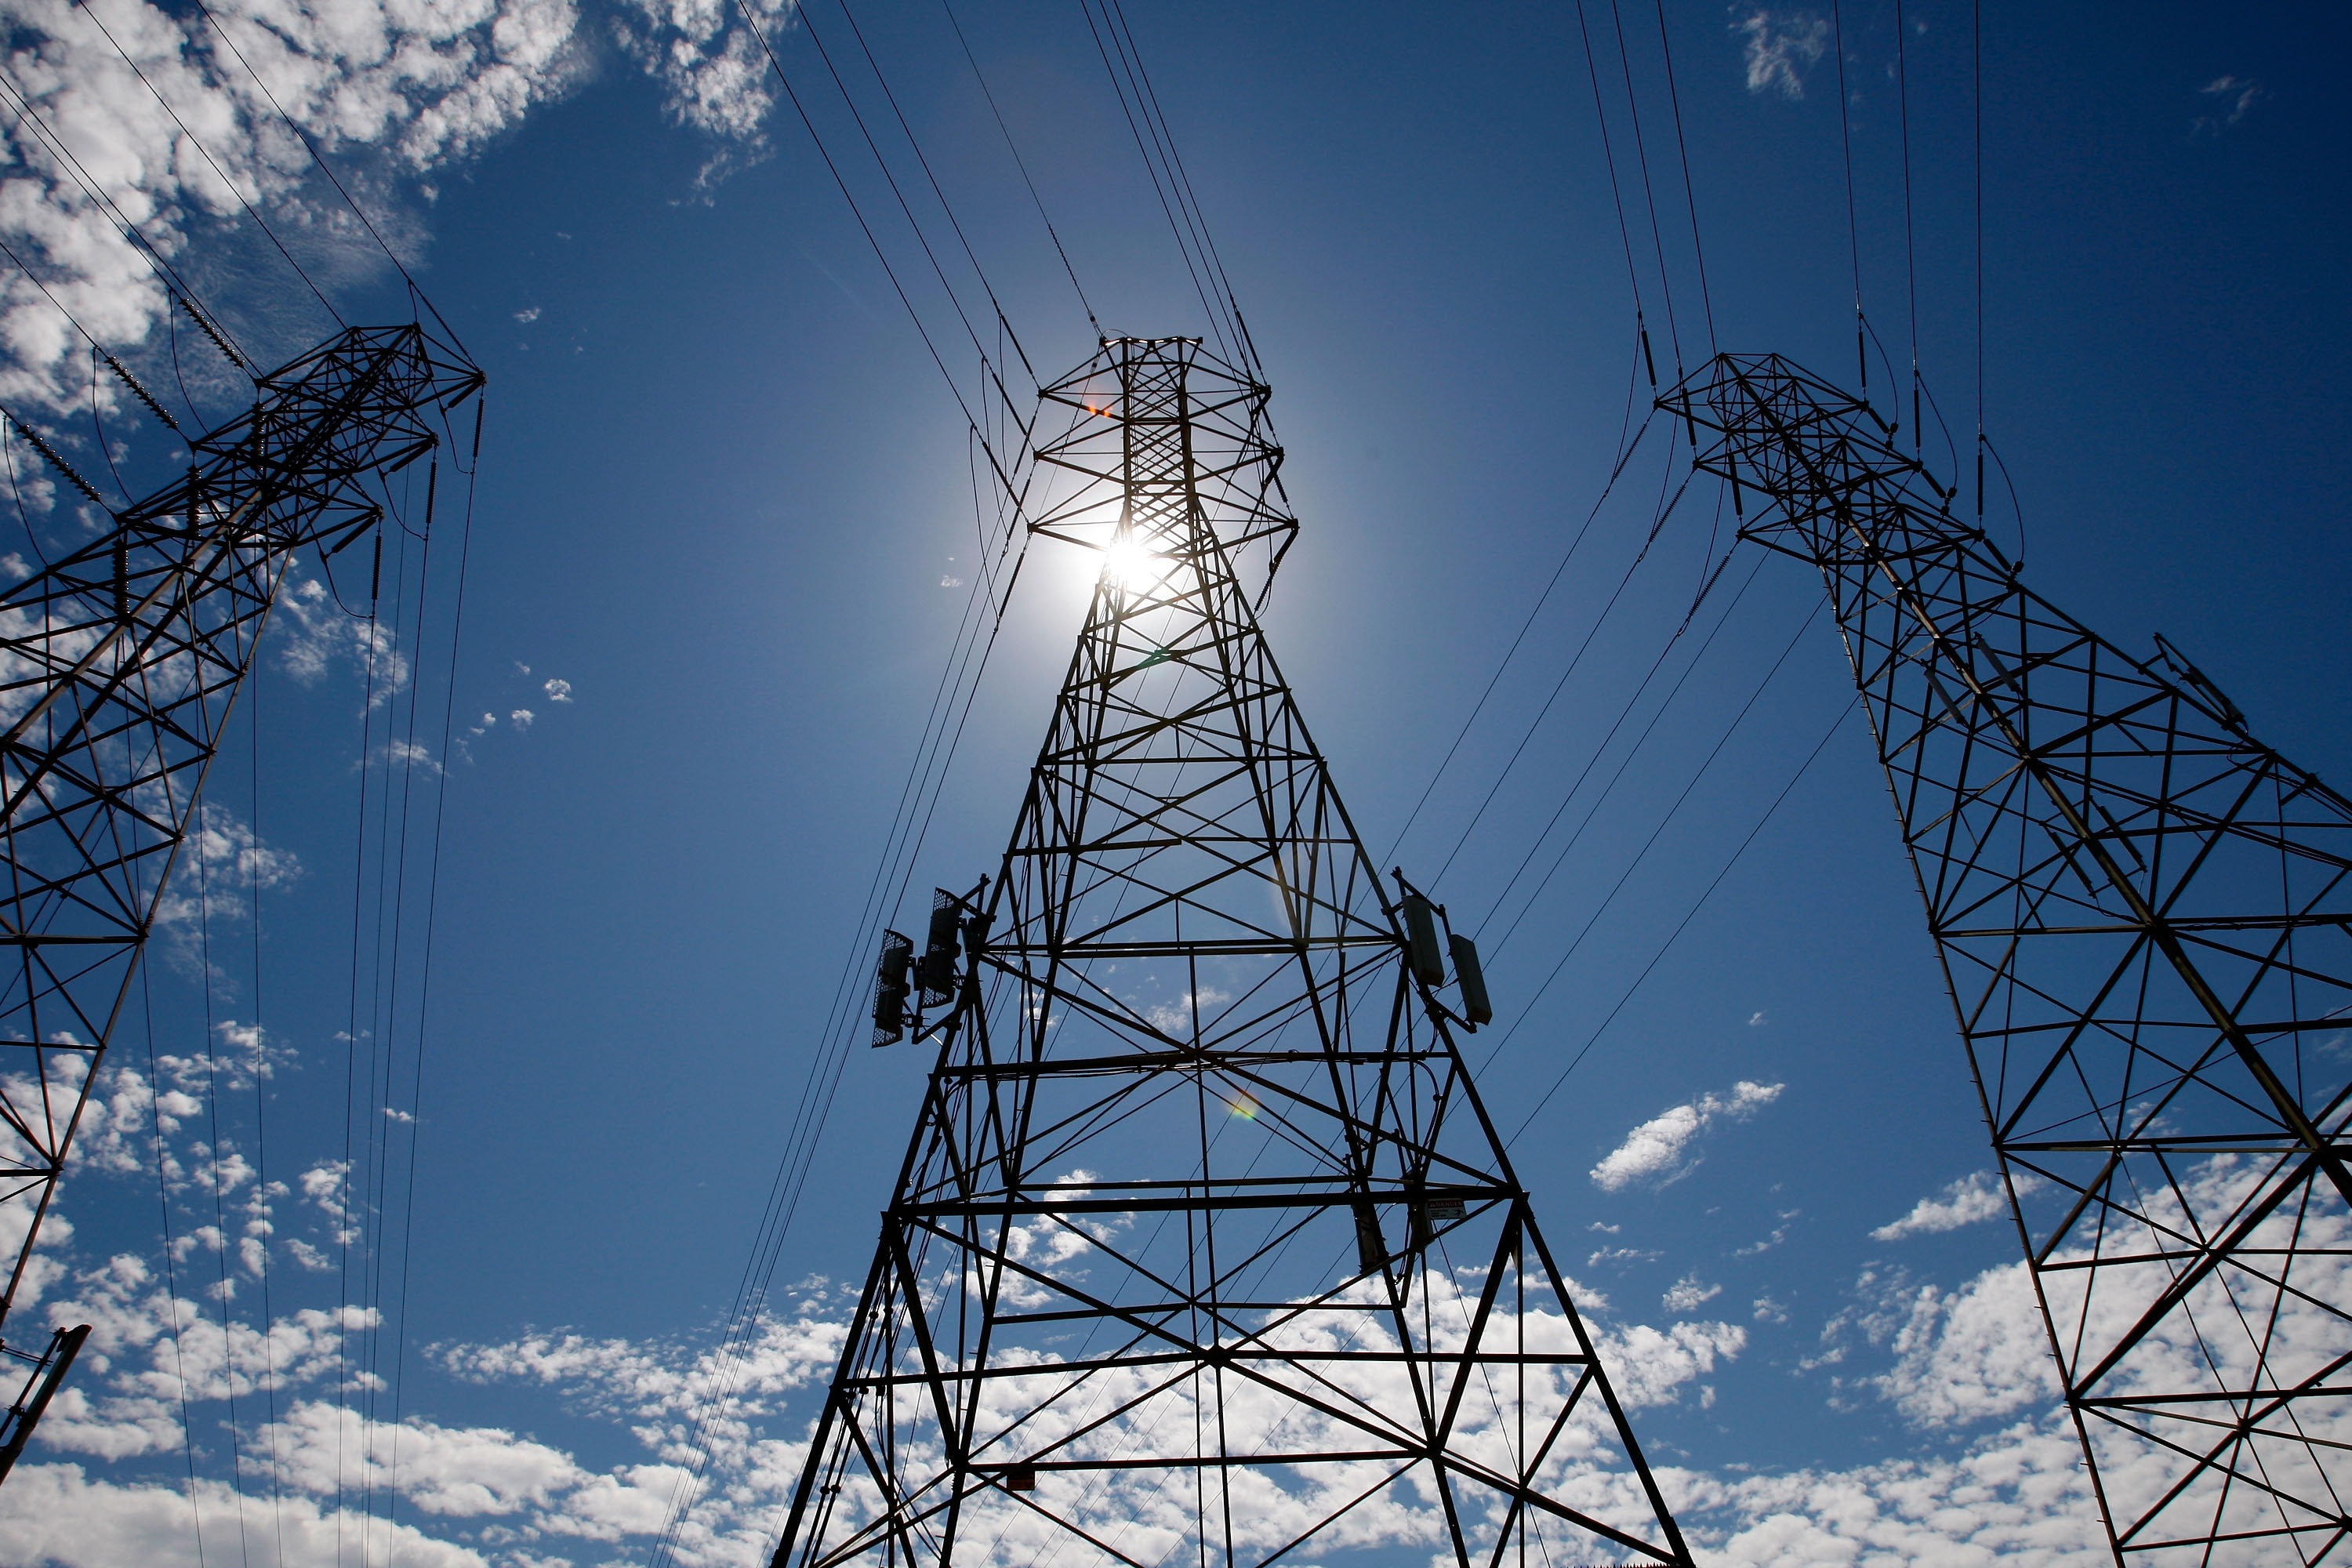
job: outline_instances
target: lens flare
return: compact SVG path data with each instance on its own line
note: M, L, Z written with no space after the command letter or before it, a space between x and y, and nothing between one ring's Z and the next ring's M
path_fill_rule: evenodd
M1116 541L1106 550L1104 570L1108 579L1130 593L1146 592L1158 585L1163 578L1167 566L1166 558L1149 550L1129 536Z
M1260 1108L1259 1103L1245 1091L1236 1091L1234 1098L1229 1101L1229 1109L1234 1116L1247 1121L1255 1121Z

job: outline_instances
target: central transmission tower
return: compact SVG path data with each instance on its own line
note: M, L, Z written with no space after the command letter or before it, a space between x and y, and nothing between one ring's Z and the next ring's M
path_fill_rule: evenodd
M371 537L387 511L383 479L438 450L452 411L480 389L484 376L458 350L415 325L350 329L257 382L255 405L226 426L191 439L186 476L113 515L98 535L0 592L0 952L15 953L0 984L0 1236L7 1270L0 1299L1 1352L23 1373L22 1391L0 1418L0 1479L13 1465L87 1331L70 1328L27 1341L7 1317L23 1289L79 1124L125 1007L168 880L193 830L204 782L286 572L299 549L332 554ZM95 502L98 495L29 431L26 437Z
M2161 667L2134 658L2025 588L2017 569L1862 402L1775 356L1721 356L1660 402L1688 426L1700 465L1728 481L1750 537L1823 573L1893 791L2059 1372L2118 1563L2207 1565L2338 1560L2352 1521L2352 803L2257 740L2221 689L2158 638Z
M911 1029L940 1043L936 1068L774 1561L782 1568L850 1563L1265 1564L1361 1547L1402 1547L1470 1568L1691 1561L1454 1040L1457 1016L1486 1016L1475 952L1455 942L1451 988L1432 905L1402 883L1384 890L1263 637L1255 608L1296 526L1279 503L1264 387L1183 339L1118 339L1043 396L1071 423L1037 458L1075 488L1031 526L1103 551L1103 569L1000 874L970 892L939 894L925 943L886 942L877 996L877 1044Z

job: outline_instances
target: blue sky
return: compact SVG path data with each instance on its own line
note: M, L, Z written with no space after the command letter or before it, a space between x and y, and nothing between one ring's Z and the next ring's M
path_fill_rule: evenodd
M299 1318L336 1306L335 1224L301 1173L340 1159L365 646L329 609L288 616L214 788L226 860L262 887L251 912L224 895L210 1010L248 1026L258 1008L278 1059L257 1091L225 1065L188 1095L161 1205L139 1084L69 1184L41 1312L103 1326L75 1391L0 1495L0 1554L14 1562L197 1562L187 1479L205 1500L204 1562L335 1561L334 1407L339 1345L399 1360L396 1528L378 1524L377 1561L576 1565L644 1559L671 1485L658 1430L728 1310L971 570L962 419L798 121L767 100L726 10L553 1L393 14L443 62L426 72L371 53L372 0L320 5L301 47L268 68L490 375L447 769L423 1102L397 1090L394 1164L415 1138L414 1204L361 1217L361 1250L407 1260L379 1331ZM1874 1521L1885 1562L1923 1561L1972 1540L2027 1561L2093 1561L2070 1449L2052 1426L2011 1234L1971 1184L1990 1165L1883 779L1858 721L1846 722L1638 990L1624 994L1852 699L1818 584L1790 562L1738 556L1667 661L1695 670L1547 886L1498 950L1519 893L1486 932L1502 1019L1587 935L1481 1075L1507 1130L1612 1019L1513 1145L1561 1260L1654 1393L1634 1422L1719 1562L1836 1561ZM1633 303L1574 13L1552 7L1130 6L1129 15L1274 386L1301 523L1268 633L1374 853L1402 827L1591 507L1619 440L1633 361ZM2273 745L2347 777L2341 289L2344 37L2332 19L2267 11L1987 5L1983 18L1985 422L2008 464L2036 588L2131 649L2161 629L2220 681ZM1779 349L1837 380L1853 374L1836 58L1819 8L1666 6L1708 291L1702 308L1677 159L1650 142L1682 348ZM1096 312L1109 330L1197 332L1204 322L1076 6L1021 0L959 14ZM861 1272L926 1062L915 1052L857 1053L843 1078L778 1283L807 1283L762 1351L761 1409L690 1562L750 1561L822 1378L839 1282ZM935 5L864 5L856 13L1041 374L1078 363L1091 331ZM1706 561L1714 500L1693 492L1591 645L1436 889L1475 928L1680 621ZM1962 5L1906 5L1919 359L1965 452L1975 416L1970 17ZM1086 566L1040 546L1007 623L924 850L916 887L994 868L1083 605ZM1396 857L1418 879L1444 863L1505 762L1640 549L1663 475L1647 446L1600 514ZM1897 364L1909 357L1892 7L1842 16L1864 305ZM288 353L324 329L298 282L154 163L121 169L176 222L208 296L242 337ZM286 148L224 120L223 156L245 147L266 212L354 320L405 313L394 280ZM51 101L109 148L170 146L152 107L56 8L10 7ZM188 1312L285 1323L278 1355L229 1405L198 1372L184 1441L177 1388L196 1330L157 1338L162 1215L180 1238ZM193 1138L269 1152L266 1310L258 1274L188 1236L214 1221ZM42 305L11 283L0 394L34 413L72 405L72 370L32 331ZM162 342L119 274L59 245L47 261L126 351ZM200 959L158 952L158 1050L194 1062L206 1037ZM428 607L412 697L435 717L448 690L448 578ZM99 7L227 95L171 13ZM1638 850L1785 647L1790 651L1710 768L1622 884ZM1626 742L1607 752L1565 822L1581 817ZM20 148L0 190L38 204ZM121 416L134 458L171 449ZM1989 525L2005 544L2019 520L1997 494ZM1663 294L1644 277L1663 372Z

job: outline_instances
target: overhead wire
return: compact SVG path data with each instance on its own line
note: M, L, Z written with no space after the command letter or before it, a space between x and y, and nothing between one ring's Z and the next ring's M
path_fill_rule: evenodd
M1631 860L1504 1034L1488 1051L1485 1060L1489 1064L1514 1037L1621 892L1705 777L1811 625L1821 605L1819 600L1811 605L1777 658Z
M1907 67L1906 29L1902 0L1895 0L1899 126L1901 155L1906 302L1909 322L1915 456L1923 450L1922 395L1914 230L1912 167L1907 96Z
M940 2L1009 152L1013 157L1034 205L1086 314L1099 339L1104 331L1064 245L1049 216L1026 163L1019 153L993 94L949 0Z
M401 1490L401 1448L404 1433L404 1371L409 1289L414 1257L413 1226L425 1117L423 1097L443 843L448 790L446 771L454 729L456 675L460 652L484 405L477 398L472 447L467 463L457 463L455 434L449 431L452 466L466 477L467 485L455 581L440 743L441 778L436 788L415 1018L416 1048L413 1056L410 1091L410 1150L403 1203L404 1233L395 1300L398 1332L394 1341L391 1451L387 1486L387 1530L394 1523ZM444 430L447 431L446 410L443 411Z
M1262 374L1263 368L1228 274L1169 122L1125 12L1122 0L1097 0L1115 21L1118 35L1125 39L1125 58L1129 59L1151 122L1156 125L1156 136L1181 195L1181 204L1189 209L1190 220L1221 289L1223 298L1234 325L1242 359L1236 362L1255 374Z
M1660 502L1646 537L1541 705L1525 727L1517 744L1458 836L1430 885L1433 890L1444 879L1525 754L1533 739L1625 594L1692 481L1688 477L1667 496L1664 488L1674 482L1671 465L1663 471Z
M1850 97L1845 72L1845 52L1843 42L1842 0L1832 0L1832 46L1836 56L1842 162L1848 227L1860 391L1863 401L1868 403L1867 355L1864 344L1864 311L1857 215L1849 115Z
M1980 528L1985 514L1986 445L1985 401L1984 305L1985 295L1983 195L1982 36L1982 0L1971 0L1971 78L1972 187L1975 379L1977 439L1976 466L1976 515Z
M1621 241L1643 349L1647 350L1647 338L1638 270L1634 260L1627 215L1599 78L1597 60L1592 48L1584 0L1576 0L1576 13L1607 172L1612 188L1612 204L1621 232ZM1654 372L1650 380L1655 384Z
M1659 273L1661 292L1665 306L1678 384L1685 375L1671 272L1666 261L1654 183L1646 153L1646 137L1643 128L1639 96L1634 85L1620 0L1611 0L1612 26L1616 37L1622 74L1627 96L1628 112L1641 175L1644 206L1652 234L1654 256Z
M163 1245L161 1254L170 1318L174 1384L177 1389L194 1539L199 1568L207 1568L202 1517L181 1299L176 1279L178 1249L173 1226L169 1173L172 1162L163 1123L162 1071L155 1041L152 977L148 965L139 965L148 1071L148 1100Z
M1601 490L1515 634L1404 821L1380 858L1390 863L1411 831L1500 683L1582 544L1649 426L1651 418L1647 416L1631 444L1623 446Z
M1710 359L1717 351L1717 338L1699 222L1696 209L1695 185L1691 174L1668 30L1662 0L1654 0L1683 184L1692 237L1693 253L1701 293L1704 318L1706 324Z
M1243 335L1238 318L1213 265L1204 229L1186 205L1177 170L1167 163L1162 125L1152 117L1157 100L1148 100L1140 82L1142 72L1139 58L1131 58L1112 16L1109 0L1077 0L1113 89L1208 321L1209 331L1226 357L1255 372L1255 355L1241 348ZM1102 23L1097 25L1096 5L1102 5Z
M1632 764L1704 659L1760 572L1765 557L1759 552L1756 563L1639 735L1622 758L1607 784L1520 907L1520 911L1489 951L1498 957ZM1595 746L1552 815L1533 840L1502 891L1495 896L1489 913L1473 931L1474 940L1483 940L1486 930L1575 798L1680 641L1680 628L1662 647L1658 656Z
M150 92L233 195L341 329L348 325L323 291L236 184L221 167L203 141L187 126L184 119L91 8L84 5L75 9L89 17Z
M1505 1140L1506 1147L1515 1144L1576 1070L1729 875L1858 706L1858 701L1841 708L1835 719L1760 816L1624 991L1549 1086Z
M1027 427L1010 408L1010 394L992 370L994 387L1024 439L1021 450L1008 457L994 448L992 408L984 395L977 412L947 365L835 156L783 68L772 42L740 0L738 7L898 298L965 416L968 430L987 454L996 488L1015 500L1015 510L998 540L998 562L988 563L986 549L956 636L900 801L898 820L888 837L850 954L811 1067L761 1220L714 1358L717 1365L716 1389L701 1405L688 1441L697 1457L673 1491L668 1512L652 1557L656 1563L671 1556L710 1463L712 1426L730 1403L743 1353L762 1318L774 1262L794 1214L847 1057L853 999L867 946L886 906L880 901L907 848L911 808L919 810L927 793L935 810L938 783L953 753L946 718L960 706L965 717L993 648L1010 592L1010 576L1000 594L995 585L1003 554L1018 534L1025 545L1025 531L1019 528L1019 485L1013 475L1026 458ZM946 280L911 206L906 203L843 81L827 58L827 67L899 201L943 284ZM996 612L984 644L980 639L981 608L992 602ZM966 251L992 303L997 298L975 256ZM920 159L919 144L901 115L900 127ZM990 363L987 351L963 320L984 364ZM998 310L1000 327L1010 336L1012 327ZM812 43L822 46L812 29Z

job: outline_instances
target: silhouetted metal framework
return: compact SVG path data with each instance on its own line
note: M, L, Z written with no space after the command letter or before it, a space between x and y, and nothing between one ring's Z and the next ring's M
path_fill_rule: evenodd
M1402 929L1263 637L1253 608L1296 527L1279 499L1262 386L1182 339L1109 340L1088 365L1047 390L1041 479L1033 527L1104 551L1104 567L1000 875L981 892L942 897L921 984L951 977L951 1009L925 1028L940 1045L919 1121L774 1562L788 1568L860 1563L1267 1563L1370 1544L1404 1545L1471 1567L1690 1560L1460 1056L1441 994L1409 971Z
M11 952L0 1005L0 1243L14 1251L0 1303L0 1323L14 1304L173 865L192 829L202 784L292 552L308 546L331 553L364 539L383 513L371 483L434 450L438 422L482 385L482 374L452 347L414 326L351 329L259 381L250 410L193 443L189 474L116 515L110 531L0 592L0 952ZM28 1400L13 1408L0 1440L20 1443Z
M2257 741L2212 682L2166 648L2171 677L2124 653L2039 597L1862 403L1775 356L1722 356L1660 403L1690 424L1701 464L1738 487L1746 536L1817 565L1825 576L1893 789L2063 1385L2120 1562L2315 1563L2341 1551L2352 1472L2352 1292L2346 1127L2352 1105L2352 804Z

